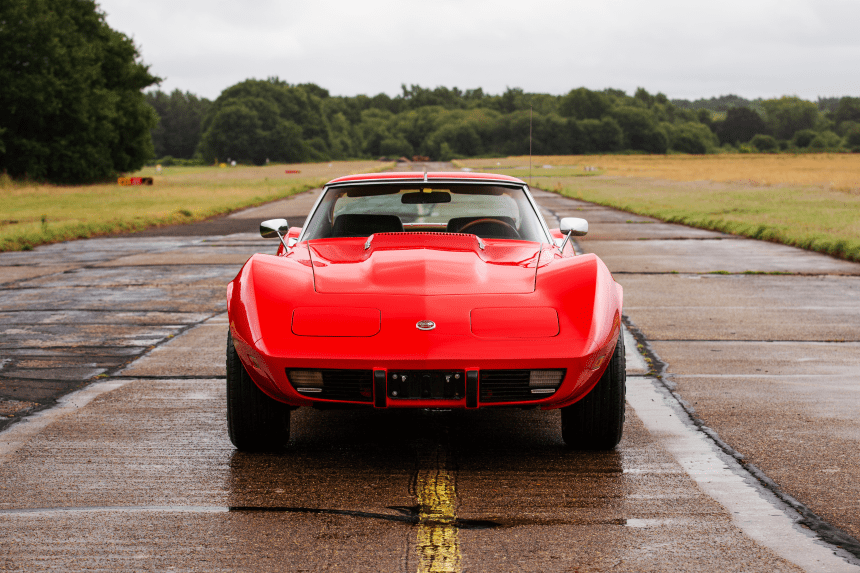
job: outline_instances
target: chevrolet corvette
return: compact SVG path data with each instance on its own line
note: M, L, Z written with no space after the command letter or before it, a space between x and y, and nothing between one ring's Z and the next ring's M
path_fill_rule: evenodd
M281 449L289 440L291 411L299 407L334 408L340 407L446 409L523 408L560 409L562 440L573 449L604 450L615 448L622 436L625 404L625 364L621 321L623 290L597 255L575 253L570 237L587 234L588 222L578 218L562 218L558 229L549 229L525 182L509 176L477 173L398 173L344 176L327 183L302 227L289 227L285 218L262 222L261 235L280 239L276 254L254 254L228 286L227 415L229 437L237 450L266 451Z

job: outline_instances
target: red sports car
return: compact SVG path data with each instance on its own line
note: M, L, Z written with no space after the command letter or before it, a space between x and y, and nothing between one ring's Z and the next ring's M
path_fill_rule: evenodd
M505 175L471 173L384 173L343 177L328 182L302 228L289 228L284 218L261 223L261 235L281 239L277 254L252 255L227 290L230 331L227 343L227 414L230 439L239 450L255 451L279 449L289 440L290 411L299 407L334 407L468 409L507 407L561 409L561 433L566 445L579 449L614 449L622 435L625 401L625 360L621 330L622 290L601 260L593 254L576 255L568 237L587 233L588 223L584 219L564 218L559 229L549 230L524 181Z

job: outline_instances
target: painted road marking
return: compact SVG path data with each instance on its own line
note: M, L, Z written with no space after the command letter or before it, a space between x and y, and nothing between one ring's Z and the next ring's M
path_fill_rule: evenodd
M419 519L416 548L418 557L418 573L459 572L461 559L456 518L456 490L453 472L449 470L448 457L446 450L443 446L439 446L421 457L421 465L416 478L416 494L419 506Z

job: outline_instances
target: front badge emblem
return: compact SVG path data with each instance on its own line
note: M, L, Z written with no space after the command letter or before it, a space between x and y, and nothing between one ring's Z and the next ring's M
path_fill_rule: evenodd
M420 330L428 331L435 329L436 326L434 322L429 320L420 320L415 326Z

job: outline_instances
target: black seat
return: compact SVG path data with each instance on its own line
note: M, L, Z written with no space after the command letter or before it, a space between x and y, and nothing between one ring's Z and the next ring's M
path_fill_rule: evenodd
M338 216L333 223L331 237L367 237L375 233L388 232L404 232L403 226L401 221L397 216L393 215L353 214L344 214Z

